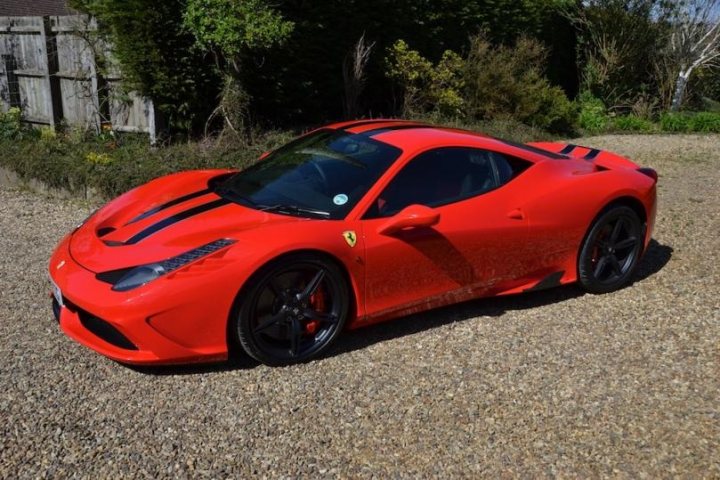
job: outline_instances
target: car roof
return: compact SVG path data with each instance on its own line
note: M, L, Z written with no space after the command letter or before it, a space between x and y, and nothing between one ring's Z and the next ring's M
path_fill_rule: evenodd
M437 147L450 146L471 146L477 148L485 148L518 156L533 161L545 160L549 158L567 158L557 154L538 149L534 147L491 137L480 133L448 127L438 126L420 122L396 119L373 119L338 123L330 125L327 128L345 131L349 133L364 135L406 151L418 151Z

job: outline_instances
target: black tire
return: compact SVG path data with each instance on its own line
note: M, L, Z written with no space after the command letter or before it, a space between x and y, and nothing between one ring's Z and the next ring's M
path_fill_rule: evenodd
M643 224L634 210L626 206L614 206L601 213L592 225L585 238L578 259L578 281L585 290L591 293L606 293L617 290L629 282L638 265L643 244Z
M335 262L317 255L301 253L287 256L270 263L258 271L238 299L232 321L232 330L238 343L248 355L267 365L280 366L304 362L319 356L329 348L343 329L347 320L350 304L349 287L344 274Z

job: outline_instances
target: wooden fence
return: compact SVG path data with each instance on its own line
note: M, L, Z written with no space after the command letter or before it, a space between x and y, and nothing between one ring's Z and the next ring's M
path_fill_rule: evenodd
M119 69L111 65L100 72L96 60L99 55L111 62L110 48L92 34L96 29L95 21L84 16L48 16L42 17L0 17L0 112L19 106L24 121L35 125L55 127L62 122L70 126L99 130L105 125L110 125L114 131L147 133L154 144L156 132L154 107L151 101L132 92L124 94L121 90Z

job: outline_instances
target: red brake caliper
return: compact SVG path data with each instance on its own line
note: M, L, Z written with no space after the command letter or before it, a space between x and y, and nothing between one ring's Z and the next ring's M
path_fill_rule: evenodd
M311 309L317 312L323 312L325 308L326 298L323 289L319 288L310 298L309 304ZM308 321L305 325L305 329L306 333L313 335L317 330L320 326L320 321L315 319Z

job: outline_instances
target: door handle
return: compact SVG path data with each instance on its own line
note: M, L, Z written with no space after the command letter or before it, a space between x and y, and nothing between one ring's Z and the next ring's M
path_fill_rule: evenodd
M514 209L507 213L508 218L518 220L522 220L526 217L521 209Z

